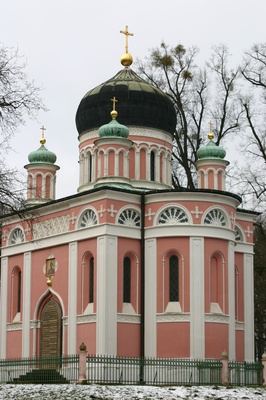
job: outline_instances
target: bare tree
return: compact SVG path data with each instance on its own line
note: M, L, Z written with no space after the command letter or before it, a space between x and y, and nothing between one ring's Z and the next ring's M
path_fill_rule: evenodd
M19 125L23 124L25 116L35 117L40 109L45 109L40 96L40 88L35 86L34 82L28 80L25 70L26 66L24 60L17 54L19 53L2 45L0 48L0 159L1 163L0 180L0 215L19 210L23 204L23 192L20 188L19 180L15 170L9 169L5 161L5 153L7 150L10 136L14 134Z
M197 47L186 48L180 44L175 47L169 47L163 42L160 47L151 50L150 55L143 61L137 60L138 72L156 86L168 94L175 106L177 117L177 123L173 146L173 184L175 188L183 186L190 188L195 187L195 169L194 164L197 158L196 153L202 142L207 136L206 128L209 120L213 120L216 144L219 144L228 134L239 131L243 110L240 103L236 101L238 94L238 88L237 84L239 75L238 67L233 70L228 70L228 49L223 45L214 47L211 59L204 69L196 65Z
M44 108L40 95L40 88L35 86L34 82L28 80L25 70L26 66L25 62L22 57L19 56L17 50L10 49L2 45L0 48L0 128L2 137L7 137L12 133L14 133L18 126L24 123L24 117L26 113L30 117L36 117L39 110Z
M245 141L242 144L242 150L245 156L245 163L240 174L240 180L242 189L244 196L251 198L252 206L261 210L265 207L266 197L266 182L265 178L266 174L266 104L266 43L261 43L253 46L249 51L245 52L241 68L241 73L245 83L247 95L242 95L240 100L243 107L246 119Z

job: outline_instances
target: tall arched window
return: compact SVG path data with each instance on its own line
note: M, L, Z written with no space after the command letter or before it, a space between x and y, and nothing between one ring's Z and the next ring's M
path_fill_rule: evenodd
M95 258L91 257L89 267L89 303L93 303L94 301L94 259Z
M178 302L179 300L179 273L178 258L175 254L169 258L169 302Z
M155 181L155 152L153 151L151 151L150 156L150 179L151 181Z
M94 312L93 311L94 297L94 258L90 252L87 252L84 256L82 263L82 291L81 295L82 301L82 310L85 314Z
M21 292L22 294L21 287L22 283L21 278L21 272L20 268L17 265L14 269L13 268L11 280L12 278L12 291L11 302L12 300L11 309L11 320L13 320L17 317L19 321L20 319L19 315L21 311Z
M123 268L123 302L126 303L130 303L131 301L131 261L129 257L125 257L124 259Z
M210 293L211 313L219 313L224 312L225 305L224 288L225 283L224 272L224 263L222 255L220 253L216 253L211 256L210 262Z
M92 156L90 152L87 153L88 161L88 182L91 182L92 178Z

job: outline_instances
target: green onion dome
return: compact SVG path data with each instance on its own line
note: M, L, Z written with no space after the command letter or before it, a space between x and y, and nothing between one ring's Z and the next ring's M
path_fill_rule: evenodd
M36 151L33 151L29 154L28 159L30 163L46 163L53 164L56 162L57 156L52 152L47 149L44 145L46 141L43 137L40 141L41 145Z
M205 146L203 146L197 150L197 158L200 159L209 159L211 158L222 159L226 156L226 152L224 148L220 146L218 146L212 141L211 141Z
M100 127L98 132L100 137L103 138L111 137L122 138L127 138L129 134L129 130L126 126L119 123L116 119L116 118L118 114L116 110L112 110L110 114L112 118L112 119L109 123L104 125Z
M209 141L207 145L200 147L197 151L197 158L198 160L203 159L222 159L226 156L226 152L224 148L220 146L218 146L213 142L214 136L213 132L212 131L212 122L210 122L210 132L208 133L208 137Z
M78 132L81 135L93 129L97 129L103 125L107 124L109 118L110 100L113 96L119 99L119 117L120 123L128 126L136 126L160 129L170 134L174 133L176 126L176 114L174 106L168 95L164 93L156 87L147 82L138 76L134 71L127 67L121 70L113 77L85 94L80 103L76 115L76 124ZM115 125L115 122L111 123L111 125Z

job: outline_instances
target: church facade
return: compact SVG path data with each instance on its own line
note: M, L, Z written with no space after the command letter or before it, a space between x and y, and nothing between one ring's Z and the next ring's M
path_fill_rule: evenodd
M131 57L127 52L122 59L123 69L112 78L86 93L79 105L75 121L79 134L79 158L80 172L78 193L62 199L55 198L57 164L55 154L47 150L43 136L40 148L29 155L29 162L25 167L28 174L28 191L24 216L12 215L4 218L2 232L1 269L0 358L40 357L77 353L80 344L84 341L90 354L142 357L164 357L202 359L219 358L225 350L231 360L252 361L254 357L253 272L253 213L240 209L241 198L226 191L225 180L227 163L224 149L215 145L211 131L208 144L199 149L197 165L198 189L171 189L171 159L173 135L176 123L174 107L166 95L139 77L131 68Z

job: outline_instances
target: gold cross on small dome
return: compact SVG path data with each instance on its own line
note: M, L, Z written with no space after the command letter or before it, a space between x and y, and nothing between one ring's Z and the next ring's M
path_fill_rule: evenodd
M44 132L46 129L43 125L40 129L42 130L42 137L40 141L41 144L45 144L46 143L46 139L44 137Z

